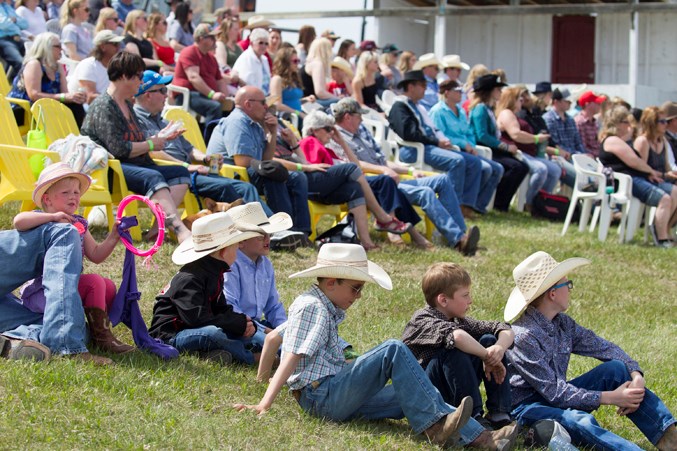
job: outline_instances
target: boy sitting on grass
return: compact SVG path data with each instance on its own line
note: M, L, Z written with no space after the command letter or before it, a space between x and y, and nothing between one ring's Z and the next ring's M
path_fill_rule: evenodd
M321 246L315 266L289 277L317 277L317 283L294 301L290 308L283 338L283 358L262 400L256 405L234 404L239 412L248 409L263 414L270 409L274 400L286 382L301 408L312 415L338 421L362 418L374 420L387 418L398 419L406 417L416 433L424 433L432 443L442 445L448 441L455 442L460 432L462 443L471 443L485 430L471 418L472 399L468 397L462 400L457 409L445 403L407 347L401 341L389 340L365 353L352 362L347 363L339 342L338 325L345 317L345 312L360 296L366 282L371 282L389 290L393 288L390 278L382 268L367 259L366 252L360 245L332 243Z
M198 219L193 223L192 236L177 247L172 256L173 263L183 266L156 298L150 332L151 336L161 339L179 350L195 353L201 357L228 365L233 359L253 366L257 356L246 350L242 342L233 338L250 337L257 331L250 317L234 312L232 306L228 305L223 290L223 277L235 260L239 242L265 234L261 228L243 223L235 223L228 213L216 213Z
M456 406L464 397L469 396L473 399L473 419L490 428L501 428L502 438L512 443L516 437L518 427L511 422L509 413L511 408L510 385L506 377L505 352L513 343L514 334L507 323L478 320L466 316L472 302L470 274L458 264L442 262L429 267L422 279L422 289L428 306L415 312L403 333L403 341L410 349L446 402ZM479 384L483 381L486 390L488 415L484 420ZM480 436L480 441L490 438L491 434L485 430L484 437Z

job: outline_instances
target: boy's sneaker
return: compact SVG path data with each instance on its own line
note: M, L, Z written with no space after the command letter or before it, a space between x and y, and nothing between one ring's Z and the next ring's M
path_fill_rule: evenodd
M225 350L217 349L218 350L204 351L200 351L196 354L202 359L208 360L221 365L225 366L231 364L233 360L231 353Z
M304 245L303 239L306 235L301 232L285 230L285 231L276 232L271 235L270 244L270 249L274 251L284 250L291 251L296 249Z
M6 358L13 360L23 360L48 361L51 355L50 350L45 346L33 340L21 340L11 339L0 335L0 356Z
M460 429L466 424L472 415L473 403L472 398L465 397L454 412L441 419L425 431L425 434L431 443L438 445L445 445L448 440L457 440Z

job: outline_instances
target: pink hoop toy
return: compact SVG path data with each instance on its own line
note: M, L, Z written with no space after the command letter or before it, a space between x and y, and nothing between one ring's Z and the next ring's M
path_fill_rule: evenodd
M158 224L158 235L155 243L150 249L143 251L138 249L130 242L126 238L120 237L123 244L129 251L138 256L143 257L150 257L158 251L163 242L165 234L165 214L160 204L157 204L146 197L138 195L129 195L121 200L119 204L116 217L119 222L123 215L124 209L131 201L139 201L143 202L148 206L155 216Z

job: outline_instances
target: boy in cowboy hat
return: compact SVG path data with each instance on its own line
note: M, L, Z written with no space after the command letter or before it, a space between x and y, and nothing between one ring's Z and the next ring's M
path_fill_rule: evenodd
M193 224L192 236L177 247L172 256L173 263L183 266L156 298L149 334L166 342L181 351L193 352L204 358L227 364L233 359L251 365L255 363L255 355L246 350L242 342L232 338L251 337L256 329L250 317L234 312L232 306L228 305L223 291L224 275L235 261L239 242L266 234L261 228L243 223L235 223L227 211L198 218Z
M392 289L391 279L383 269L367 259L366 252L360 245L336 243L321 246L315 266L290 276L294 278L306 277L317 278L317 283L294 301L289 310L289 318L284 332L283 359L262 400L256 405L234 404L235 408L240 411L247 409L263 414L270 409L274 400L286 382L302 409L313 415L337 421L343 421L358 417L374 420L388 418L407 418L415 432L424 433L431 442L441 445L457 439L459 432L463 443L469 443L476 439L484 429L471 419L472 399L468 397L462 400L457 409L445 403L407 347L401 341L389 340L367 352L350 363L346 362L338 337L338 325L345 317L345 311L359 298L366 282L375 283L388 290Z
M506 353L512 368L510 381L512 389L513 415L522 425L529 425L541 419L552 419L563 425L569 433L574 444L608 450L641 450L636 445L601 427L590 412L604 405L618 406L618 415L627 416L659 450L677 450L677 435L674 418L660 399L646 387L640 366L618 346L598 336L593 332L579 325L564 312L568 309L573 282L566 276L569 272L591 262L583 258L571 258L559 263L547 253L540 251L528 257L513 270L513 276L516 284L505 307L504 319L509 322L515 321L512 326L515 333L515 346ZM567 382L566 376L568 364L572 353L596 358L605 362L586 373Z
M425 369L432 382L440 391L446 402L455 405L465 396L472 396L474 405L473 417L490 428L510 427L505 432L514 439L517 432L515 424L510 425L510 387L506 374L505 352L513 343L514 334L507 323L479 320L466 316L472 303L470 275L462 266L452 263L440 262L429 267L422 279L422 289L428 306L415 312L412 318L405 327L402 339ZM479 388L481 381L485 385L488 413L486 419L482 418L482 400Z

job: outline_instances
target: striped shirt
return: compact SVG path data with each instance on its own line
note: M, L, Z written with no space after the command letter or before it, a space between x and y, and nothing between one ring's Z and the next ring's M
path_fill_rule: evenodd
M290 389L295 390L301 389L313 382L323 378L337 374L347 364L343 353L338 334L338 325L345 317L345 312L334 305L315 284L310 290L296 298L289 309L288 322L284 333L282 351L303 356L287 383Z

